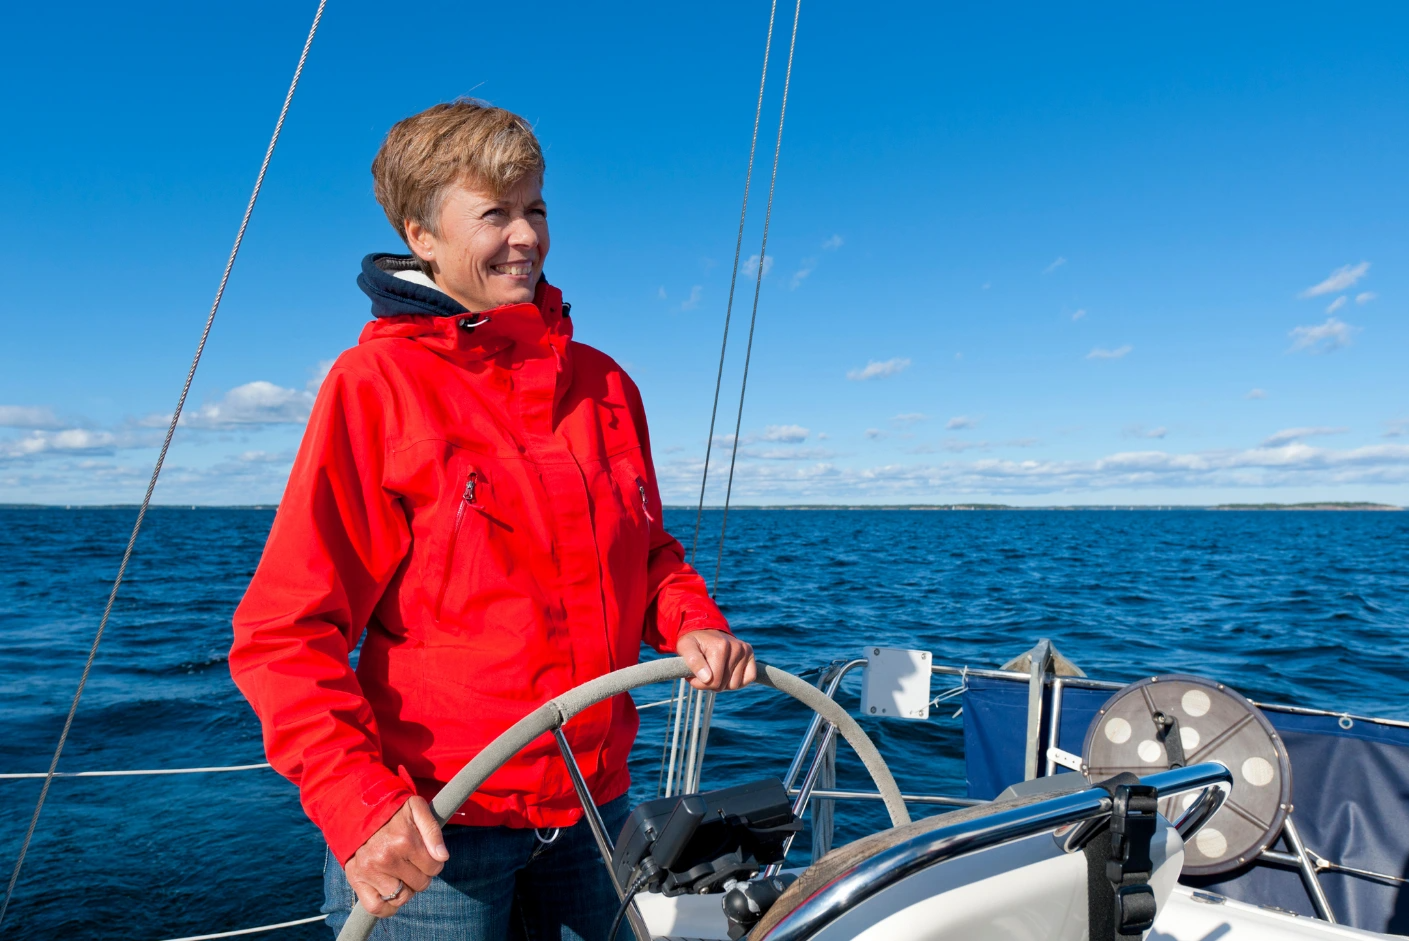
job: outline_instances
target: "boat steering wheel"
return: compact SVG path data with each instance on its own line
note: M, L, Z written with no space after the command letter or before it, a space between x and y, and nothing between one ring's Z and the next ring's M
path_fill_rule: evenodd
M462 768L430 802L437 821L443 825L495 771L541 735L561 728L569 719L591 706L641 686L694 676L682 658L675 657L633 665L587 682L547 702L506 730ZM756 660L757 682L788 694L834 725L856 752L879 791L893 826L901 826L911 821L894 778L877 749L858 724L840 705L800 678ZM379 921L357 903L336 941L365 941Z

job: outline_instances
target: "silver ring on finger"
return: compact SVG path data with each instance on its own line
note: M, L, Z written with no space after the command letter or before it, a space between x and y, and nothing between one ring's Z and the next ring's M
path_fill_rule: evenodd
M384 901L393 901L401 895L405 889L404 881L398 880L397 888L390 895L380 895L380 898Z

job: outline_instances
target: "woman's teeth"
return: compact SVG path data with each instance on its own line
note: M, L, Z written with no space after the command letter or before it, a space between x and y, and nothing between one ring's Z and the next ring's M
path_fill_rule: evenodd
M531 274L532 270L532 263L517 263L497 264L492 266L493 270L498 273L515 276L527 276Z

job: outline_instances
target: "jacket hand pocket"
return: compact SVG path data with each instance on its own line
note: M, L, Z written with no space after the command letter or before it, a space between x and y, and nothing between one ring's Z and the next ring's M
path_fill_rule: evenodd
M618 490L620 502L625 512L626 518L638 528L648 532L656 520L659 509L652 507L648 489L644 476L636 467L629 457L617 458L611 469Z
M488 497L483 473L478 468L470 467L463 473L463 487L453 517L452 528L447 540L441 580L436 593L433 609L433 617L436 622L440 622L446 594L453 578L468 578L470 573L464 563L470 553L467 545L476 534L467 532L472 516L484 514L483 500ZM483 537L480 533L475 541L480 541Z

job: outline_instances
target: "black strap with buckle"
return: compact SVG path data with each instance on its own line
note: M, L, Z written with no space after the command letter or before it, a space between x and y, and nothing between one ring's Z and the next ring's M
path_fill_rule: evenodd
M1102 839L1099 834L1088 842L1084 850L1088 865L1088 909L1090 941L1115 941L1140 938L1154 923L1157 905L1149 880L1152 873L1151 844L1156 831L1158 794L1155 788L1140 784L1135 774L1123 773L1094 786L1105 788L1112 795L1112 808L1109 825L1109 839Z

